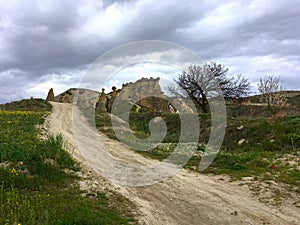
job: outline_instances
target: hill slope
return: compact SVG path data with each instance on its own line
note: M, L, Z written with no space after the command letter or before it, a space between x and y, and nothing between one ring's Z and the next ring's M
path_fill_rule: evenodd
M50 103L42 99L35 99L31 98L33 99L25 99L4 104L0 104L0 110L13 110L30 111L50 111L52 107Z
M143 216L139 221L143 224L241 224L296 224L300 221L299 210L294 206L289 204L276 207L262 203L245 187L241 187L236 183L230 183L223 177L209 176L182 170L173 177L164 181L150 186L134 187L118 187L123 194L133 200L140 206ZM84 148L77 149L77 138L73 130L72 111L72 105L68 104L63 104L53 103L53 113L50 118L50 130L54 133L61 133L66 140L71 146L75 155L80 157L85 156L82 160L94 163L89 165L95 172L103 170L103 155L98 153L104 146L100 143L105 143L107 154L130 165L147 165L157 163L157 161L145 158L122 145L117 141L111 140L102 135L96 134L94 130L89 128L82 117L77 117L76 123L80 124L84 132ZM99 143L94 140L95 135L102 141ZM92 153L97 147L97 154Z

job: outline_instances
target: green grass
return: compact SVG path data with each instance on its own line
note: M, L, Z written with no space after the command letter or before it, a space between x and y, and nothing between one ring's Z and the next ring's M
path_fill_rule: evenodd
M204 173L223 174L228 174L234 179L251 176L257 179L268 180L272 180L290 185L300 192L300 170L299 172L300 161L294 160L299 158L300 144L300 116L288 116L270 123L266 118L259 118L229 119L223 146L213 162ZM193 157L186 167L195 169L199 164L201 157ZM243 138L246 139L246 143L239 146L238 141ZM245 128L239 130L236 128L242 126ZM292 161L296 162L292 165L288 164ZM276 167L272 170L272 164Z
M42 99L38 99L33 98L29 99L25 99L4 104L0 104L0 110L8 110L13 111L17 110L24 111L50 111L52 107L50 103Z
M224 149L230 151L234 151L239 148L238 141L242 139L246 139L246 142L243 146L243 150L250 150L255 149L267 151L288 151L300 149L300 115L291 115L271 122L267 119L262 117L250 118L237 118L231 117L227 118L227 123L226 132L223 144ZM142 139L149 137L149 121L156 115L143 113L131 113L129 122L130 128L135 134L138 137ZM180 136L180 119L178 114L163 114L161 117L163 118L167 126L167 134L162 143L177 143ZM96 125L99 130L105 133L112 138L117 139L113 131L109 115L105 113L98 113L96 116ZM200 143L205 143L209 140L211 122L210 115L199 114L200 128L200 135L199 137Z
M105 193L100 193L92 198L85 197L77 184L80 178L76 174L80 167L62 147L62 136L49 137L44 140L38 138L40 131L36 126L43 123L44 119L48 112L42 111L38 112L32 111L0 111L0 224L67 224L128 224L134 220L129 215L125 215L121 209L117 208L110 198L107 198ZM120 198L117 203L122 202Z
M228 117L225 137L220 151L213 162L203 173L224 174L228 174L234 179L241 179L242 177L251 176L257 179L272 180L288 184L300 191L300 171L296 168L300 166L300 161L296 161L295 165L290 165L282 160L289 161L299 158L300 144L300 115L292 115L270 122L267 118L261 117L245 117L241 118L235 117ZM167 134L163 141L163 143L156 148L146 152L137 152L144 156L155 159L162 160L169 156L175 148L180 136L180 122L178 114L164 114L160 116L166 121L168 129ZM190 159L185 168L193 170L197 170L201 159L201 153L204 150L210 134L210 126L211 122L209 114L199 114L200 128L199 146L196 154ZM139 138L145 138L149 136L149 122L154 116L153 114L139 113L131 113L130 118L130 127ZM98 114L96 117L96 124L99 130L105 133L112 138L117 139L112 128L108 114ZM245 138L245 143L239 146L238 141ZM275 169L271 169L272 164L275 164Z
M150 134L149 127L149 123L151 119L152 119L158 116L153 113L130 113L129 120L129 124L130 128L134 133L137 137L141 139L148 138ZM159 116L166 122L167 129L167 133L165 137L162 142L165 143L176 143L179 141L181 130L181 125L180 118L178 114L163 114ZM96 127L102 132L106 134L110 138L118 140L113 130L109 114L105 113L99 113L97 110L95 114L95 119ZM200 128L209 127L211 120L209 115L203 114L199 114ZM208 141L209 134L206 129L201 129L201 133L200 138L201 141ZM190 119L187 116L186 120ZM191 115L191 119L192 117L195 115ZM183 142L186 140L182 140Z

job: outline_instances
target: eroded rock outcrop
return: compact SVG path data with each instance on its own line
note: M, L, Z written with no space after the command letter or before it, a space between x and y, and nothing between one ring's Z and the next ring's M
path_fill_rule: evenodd
M89 108L91 107L102 112L107 112L111 113L113 105L117 98L121 111L123 102L128 103L132 106L132 110L139 112L171 113L175 113L176 111L175 107L172 104L172 100L165 96L159 84L160 78L157 78L143 78L135 82L123 84L121 89L117 89L114 85L112 88L112 92L106 93L104 88L101 93L94 91L86 89L78 88L72 88L54 97L53 90L52 88L51 100L53 101L64 103L74 103L81 106L83 108ZM181 109L184 108L183 112L184 111L188 112L192 111L188 107L181 103Z
M98 99L98 97L100 93L92 90L80 88L72 88L54 97L56 102L67 103L75 103L79 102L83 104L86 102L86 103L90 104L95 105Z
M105 92L104 93L105 89L103 88L98 101L96 104L96 109L100 111L101 112L106 112L107 110L106 106L107 102L107 98Z
M194 113L194 112L183 100L179 98L176 98L171 101L172 103L172 105L174 105L178 111L178 112L183 113Z
M103 112L103 107L105 104L107 112L111 112L114 103L116 98L118 97L118 104L122 104L122 102L126 102L131 104L133 106L139 111L157 112L166 113L173 113L174 109L169 102L166 96L164 96L159 83L160 78L143 78L133 83L132 82L125 84L123 84L121 89L117 90L116 87L112 87L112 92L106 94L106 100L104 97L104 89L102 92L96 105L96 109L97 109ZM106 101L104 105L104 100Z
M46 101L55 101L55 98L53 88L50 88L49 92L48 90L48 94L46 98Z

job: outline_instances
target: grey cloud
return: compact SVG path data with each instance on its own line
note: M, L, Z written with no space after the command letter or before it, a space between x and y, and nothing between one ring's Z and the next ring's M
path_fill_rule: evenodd
M186 1L175 4L174 1L167 0L161 2L161 4L157 5L152 1L138 7L139 11L135 13L131 20L129 24L125 24L121 33L126 33L125 38L134 39L158 39L172 41L183 37L178 37L181 28L185 28L193 25L207 14L212 9L212 5L207 1Z
M250 19L244 23L240 24L236 29L236 35L235 40L238 42L236 52L244 47L245 51L241 54L254 55L276 54L283 55L288 54L299 55L300 47L299 41L300 39L300 33L298 28L298 21L300 21L300 1L284 1L284 4L281 4L281 7L275 7L275 9L261 15L256 18Z
M108 7L113 4L120 4L122 5L136 2L138 0L102 0L103 6L104 8Z
M86 34L81 34L80 26L79 22L82 22L79 16L77 8L73 1L63 1L61 2L53 2L43 10L36 1L29 4L22 4L23 9L18 9L22 6L17 7L11 16L11 27L1 30L6 47L6 53L10 56L10 60L0 62L0 70L12 68L18 68L23 70L30 71L34 74L46 73L50 71L54 68L64 67L71 68L87 63L94 59L104 47L102 47L101 40L95 42L92 37L90 37Z
M17 70L7 70L9 71L4 71L0 73L0 81L1 79L0 86L0 102L4 100L9 101L10 101L22 98L23 95L24 97L24 86L28 83L27 76L26 72L21 71Z
M77 8L75 3L74 5L72 1L62 1L58 3L53 2L51 3L46 3L44 8L42 3L37 2L39 1L33 1L32 4L24 4L22 9L20 9L20 13L15 16L13 22L18 26L23 27L23 29L40 28L45 28L51 32L64 32L75 27L79 21L79 16L77 12Z
M207 61L216 60L234 70L249 76L255 81L260 74L269 71L274 74L285 74L284 79L289 87L294 89L300 86L296 81L299 73L300 32L297 28L300 20L300 2L292 0L277 2L270 0L268 6L265 2L247 0L238 2L231 0L221 1L199 1L195 0L181 1L176 1L167 0L159 2L152 0L134 0L130 1L120 0L86 1L82 0L74 1L29 1L4 2L0 9L0 65L1 91L0 102L23 96L13 96L13 90L27 83L40 85L49 74L56 74L54 83L65 83L68 71L85 70L95 59L111 49L125 43L150 39L174 42L190 49L196 54ZM158 51L166 53L161 56L162 60L189 61L183 55L170 53L172 48L151 48L141 45L134 51L126 51L127 56L122 58L116 54L114 60L108 59L111 66L116 67L129 58L138 58L148 54L153 54ZM260 3L252 12L249 8L249 4ZM239 14L236 20L227 20L231 15ZM71 78L70 87L76 83ZM253 58L260 58L261 62L254 61ZM113 23L109 23L116 18L120 18ZM221 17L216 16L217 9ZM220 10L224 6L226 11ZM277 65L272 67L274 61ZM76 77L76 72L71 74ZM269 58L266 62L264 57Z
M282 55L298 55L300 46L299 44L300 34L297 24L300 19L300 3L296 1L286 1L281 3L280 7L268 5L266 7L273 10L266 10L262 13L255 16L246 14L241 14L239 18L236 18L237 21L232 21L232 25L226 28L226 21L224 21L223 30L219 30L215 31L220 21L216 21L215 27L213 23L208 27L204 27L192 33L187 33L185 29L182 31L183 35L187 35L200 36L199 40L196 38L191 38L187 39L187 43L190 48L199 51L199 54L206 59L233 55L237 56L250 55L254 56L261 55L275 54ZM244 8L248 8L250 3L254 1L248 1L248 3L244 5ZM206 15L209 19L210 14ZM239 10L243 11L243 7Z

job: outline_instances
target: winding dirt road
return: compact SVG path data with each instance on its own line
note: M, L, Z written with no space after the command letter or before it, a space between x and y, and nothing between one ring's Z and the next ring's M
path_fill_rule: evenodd
M229 182L217 176L209 176L184 170L180 170L174 177L153 185L137 187L127 187L110 185L137 204L140 209L141 213L139 220L140 224L154 224L152 225L171 224L267 224L300 224L300 209L290 205L286 204L276 207L259 202L257 197L252 195L248 188L233 182ZM83 162L101 176L101 170L102 160L96 157L97 153L94 149L94 137L85 134L85 145L79 148L74 129L72 104L60 103L52 103L53 107L53 111L46 121L49 130L49 134L55 135L62 134L68 151L72 152L73 156L78 160ZM123 145L116 141L112 140L101 134L96 134L101 141L101 143L107 150L107 154L128 164L140 164L144 165L153 164L154 160L146 159L140 155L130 150ZM82 124L83 128L84 133L84 124Z

